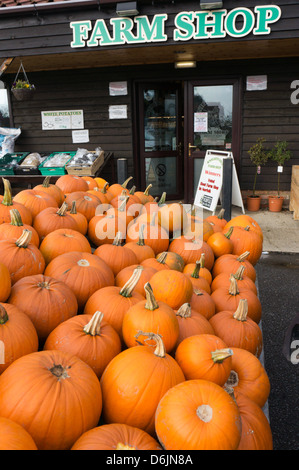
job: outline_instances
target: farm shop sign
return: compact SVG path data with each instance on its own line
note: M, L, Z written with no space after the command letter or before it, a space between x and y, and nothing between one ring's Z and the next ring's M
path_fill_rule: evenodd
M271 31L271 25L279 20L281 16L281 9L274 5L255 6L254 11L244 7L236 8L228 12L224 9L215 11L184 11L177 14L174 21L173 40L177 42L181 41L225 38L227 35L236 38L244 37L252 33L256 35L269 35ZM73 32L73 39L70 45L75 48L106 46L129 44L165 42L169 39L165 31L168 14L156 14L151 20L146 16L137 16L133 19L129 18L112 18L108 21L112 27L112 32L110 35L105 19L97 19L94 24L89 20L71 22L70 26Z

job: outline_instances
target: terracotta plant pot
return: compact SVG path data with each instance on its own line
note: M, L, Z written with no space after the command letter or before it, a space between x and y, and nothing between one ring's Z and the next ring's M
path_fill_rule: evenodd
M283 200L284 202L284 197L280 196L269 196L268 200L269 206L269 211L274 212L279 212L282 210Z
M261 199L261 197L259 196L247 196L247 210L250 211L256 212L257 211L260 209Z

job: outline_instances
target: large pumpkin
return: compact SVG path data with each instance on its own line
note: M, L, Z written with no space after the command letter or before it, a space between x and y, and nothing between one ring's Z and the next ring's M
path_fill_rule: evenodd
M67 211L69 215L71 215L76 222L77 224L77 230L84 235L86 235L88 230L88 222L85 216L85 215L80 212L77 211L76 206L76 201L73 201L71 206L69 210Z
M43 191L48 194L52 196L56 201L59 207L61 206L64 200L64 194L60 188L55 184L50 184L50 180L51 176L46 176L42 184L39 184L33 187L33 189L39 191Z
M0 224L5 223L10 223L11 219L11 209L17 209L21 215L23 223L31 226L33 221L31 212L25 205L16 201L12 197L12 192L10 182L9 180L2 178L4 189L4 195L0 197L1 202L0 203Z
M121 342L119 336L111 325L104 321L102 313L98 311L91 315L77 315L61 323L51 332L46 341L44 346L44 350L51 350L56 349L76 355L90 366L99 378L100 378L105 368L112 359L114 357L121 352Z
M114 285L114 276L112 271L108 265L96 255L91 253L74 251L74 252L65 253L54 258L47 266L44 273L45 275L61 281L67 284L74 293L77 299L79 312L83 309L85 304L91 295L97 290L103 287Z
M84 312L86 314L93 314L96 310L100 310L103 314L106 321L111 324L122 339L122 328L123 318L126 313L132 306L141 301L144 300L145 296L139 292L135 290L136 285L139 281L141 274L141 269L137 267L130 278L124 286L120 287L112 285L98 289L89 297L85 305Z
M128 450L130 451L135 450L139 451L144 450L149 450L156 451L162 449L157 440L144 431L138 428L124 424L116 423L112 423L110 424L105 424L97 427L86 432L76 441L71 450L87 451L96 450L104 450L109 451Z
M24 229L30 230L32 233L31 239L31 243L39 247L40 243L40 239L38 234L34 228L30 225L24 224L22 220L21 215L17 209L11 209L10 211L11 219L10 223L6 222L0 225L0 240L5 239L16 238L18 239L22 234Z
M81 233L79 231L68 228L60 228L48 233L44 238L40 244L39 248L44 257L46 264L48 264L51 260L60 255L68 252L77 251L90 253L92 252L91 247L86 237Z
M265 404L269 396L271 386L268 375L260 359L250 352L242 348L238 348L232 347L233 354L232 357L232 366L230 375L226 385L233 388L235 397L237 397L239 393L243 394L255 402L262 408Z
M136 346L137 343L136 336L140 330L159 334L162 338L166 352L170 353L174 348L177 342L179 334L179 325L174 311L166 302L156 301L150 284L148 282L144 288L146 295L146 300L139 302L130 308L124 316L122 328L122 333L125 344L129 347ZM141 344L148 341L148 337L138 336L138 342Z
M194 269L192 272L187 272L185 271L184 273L191 281L194 289L204 290L209 294L211 294L211 289L210 284L206 278L201 276L199 273L201 268L201 264L200 261L196 261ZM186 266L190 266L194 263L190 263L190 264Z
M18 359L5 371L0 375L0 415L22 425L25 430L31 435L39 450L68 450L83 433L97 425L102 411L102 395L99 381L93 370L76 356L58 351L51 350L31 353Z
M187 214L183 204L174 202L174 203L165 204L160 207L158 213L158 222L168 233L173 234L177 233L180 234L182 233L187 222Z
M236 347L245 349L251 352L258 357L259 357L262 351L263 341L262 332L258 324L249 317L248 316L248 306L247 299L241 299L235 312L229 311L225 311L219 312L210 319L210 322L214 330L216 335L223 339L224 342L230 347Z
M19 424L11 420L6 418L0 417L0 450L7 451L33 451L38 450L36 445L32 438L26 430Z
M155 418L155 430L160 443L165 450L236 450L241 439L241 422L239 409L233 398L220 386L210 381L200 379L198 380L187 380L173 387L166 392L158 405Z
M183 373L174 358L167 354L160 336L148 333L148 338L156 341L156 349L151 346L134 346L123 351L110 362L106 368L101 378L101 384L103 396L103 418L105 423L122 423L137 427L147 432L153 436L155 432L155 411L160 400L167 391L175 385L185 380ZM146 332L140 332L145 336Z
M199 379L209 380L222 386L226 383L231 371L232 359L231 360L232 351L222 339L213 334L202 333L185 338L178 346L176 350L175 357L183 372L186 380Z
M144 192L140 191L135 191L134 195L139 198L140 202L144 205L149 202L153 202L154 200L154 198L149 192L152 186L152 184L149 184L146 188Z
M172 240L169 246L169 250L178 254L183 258L185 264L194 263L200 259L202 253L206 254L205 255L205 267L211 271L215 260L215 257L212 248L205 241L198 239L190 240L184 236L180 236Z
M10 273L12 285L24 276L43 273L45 268L45 261L41 252L35 245L30 243L31 241L32 232L24 228L22 235L17 239L0 240L0 259L7 267Z
M256 231L260 236L263 241L263 233L262 229L255 219L250 216L247 214L243 214L234 217L229 221L225 224L222 230L226 231L231 227L241 227L246 228L244 227L250 226L250 229Z
M27 276L16 282L12 288L9 299L9 303L19 308L29 317L36 329L41 343L43 343L51 332L57 325L71 317L76 316L78 309L78 304L74 293L65 283L50 277L42 274Z
M57 180L55 184L60 188L64 195L77 191L88 191L89 187L88 184L82 177L68 174L67 174L60 176Z
M246 275L252 279L254 283L256 279L256 271L254 267L248 259L249 254L248 250L240 255L230 254L223 255L215 260L212 270L212 274L213 278L214 278L223 272L228 272L229 274L236 273L240 266L244 266L244 275Z
M80 191L76 191L71 193L66 196L65 201L68 205L69 210L71 208L73 201L76 201L76 210L81 213L85 216L88 222L96 215L97 208L101 205L101 201L98 197L93 194L89 192Z
M176 345L176 347L186 338L190 336L201 334L215 334L214 330L211 324L206 317L192 309L189 303L185 303L175 312L178 320L179 326L179 336Z
M152 247L146 244L144 240L144 236L143 234L145 226L144 224L141 224L139 231L139 237L137 241L127 242L126 242L125 246L130 249L134 252L137 258L138 264L139 264L146 259L155 257L155 253Z
M1 262L0 263L0 277L1 281L0 286L0 302L6 302L10 294L11 290L11 279L9 270L6 265Z
M145 267L141 265L130 265L123 269L116 275L115 280L115 285L119 287L123 287L129 280L137 267L140 271L140 276L139 280L135 285L134 292L138 292L144 296L145 292L144 287L146 283L150 282L151 278L157 271L156 269L149 267Z
M169 232L157 222L157 212L155 212L152 217L151 222L144 224L143 220L142 222L138 221L138 218L128 225L126 241L131 242L138 241L140 229L142 225L145 225L143 233L144 237L144 242L151 247L156 255L160 253L168 250L169 244Z
M25 313L16 306L6 303L0 303L0 340L4 346L4 358L2 358L0 353L0 374L10 366L14 361L20 357L38 350L38 336L35 328L32 322Z
M164 252L160 254L155 258L148 258L144 260L140 263L143 267L156 269L155 270L157 271L164 270L170 270L169 266L165 263L167 256L168 252Z
M166 303L174 309L178 309L183 303L190 302L193 292L193 286L191 280L183 273L173 270L169 269L156 272L151 279L151 286L153 290L154 295L158 301L162 301Z
M207 280L210 286L211 286L212 280L213 280L211 272L205 266L205 255L206 254L202 253L199 260L198 260L194 263L189 263L184 267L183 271L185 274L189 274L193 273L195 268L199 261L199 268L198 275L202 277Z
M227 233L220 232L216 232L211 235L207 241L208 245L212 248L215 258L217 258L225 254L230 254L232 253L234 248L234 244L232 240L231 239L234 228L232 226L228 231Z
M65 201L59 209L53 207L49 207L44 209L36 215L33 225L34 228L38 234L41 241L49 234L58 229L62 229L66 228L74 230L78 230L78 226L75 220L67 211L67 205Z
M199 289L194 289L193 292L190 303L192 309L193 309L204 316L209 320L216 312L216 310L215 303L210 294L208 294L205 290Z
M250 277L244 275L245 267L241 264L239 268L233 275L237 281L237 285L242 288L251 289L257 296L257 289L256 285ZM224 271L216 276L212 281L211 286L211 290L212 292L217 289L221 287L221 288L225 287L229 288L230 284L230 279L232 274L227 271Z
M231 240L233 248L231 253L236 255L240 255L246 251L250 253L247 259L248 259L254 267L259 260L262 253L263 245L263 241L259 233L251 229L249 225L245 227L234 227L233 231L230 237L230 242Z
M116 236L118 232L125 234L126 232L126 225L125 221L118 217L117 218L117 214L112 214L108 215L105 211L105 213L96 215L89 221L88 226L88 238L96 247L105 244L112 244L114 241Z
M42 191L38 190L29 189L25 189L17 193L14 198L14 201L22 204L31 212L33 223L35 218L40 212L46 208L50 207L58 209L58 204L54 197Z
M124 268L133 264L138 264L137 257L133 251L127 248L122 242L122 233L118 232L112 244L104 244L97 247L94 252L94 256L98 257L106 263L111 269L114 275L115 276Z

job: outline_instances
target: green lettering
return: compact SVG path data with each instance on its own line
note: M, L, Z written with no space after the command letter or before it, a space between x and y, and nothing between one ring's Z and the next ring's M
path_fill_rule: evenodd
M71 43L71 47L75 48L76 47L83 47L85 46L85 42L88 38L88 31L91 30L91 21L87 20L89 21L77 22L72 22L71 21L70 26L73 30L73 40Z
M129 43L127 44L133 43L137 41L137 39L132 33L132 29L134 25L133 21L129 18L113 18L109 21L114 27L114 37L113 44L120 44Z
M176 41L186 41L192 38L194 34L194 30L193 17L194 12L180 12L175 18L175 23L176 29L174 30L173 39Z
M224 19L225 13L226 15L226 10L220 10L212 12L195 12L198 19L198 24L196 33L194 37L196 39L216 38L225 37L226 34L223 27Z
M87 46L92 47L94 47L100 45L108 45L113 44L113 40L111 38L107 29L107 27L104 20L100 19L99 18L96 22L92 32L92 34L88 42L87 41Z
M278 21L281 16L281 9L277 6L273 5L269 6L257 6L254 10L256 14L257 12L257 27L254 29L253 33L256 35L263 34L270 34L271 30L268 26L269 23L273 23L277 21Z
M138 42L161 42L167 40L167 36L165 33L165 22L169 16L166 14L154 15L151 25L147 16L140 16L135 18L134 20L137 25L137 30Z
M228 14L226 18L225 25L226 30L229 35L233 37L242 37L247 35L250 33L254 26L255 21L255 17L253 13L250 9L244 8L238 8L231 10ZM241 29L236 29L236 22L239 17L242 17L243 21L243 25Z

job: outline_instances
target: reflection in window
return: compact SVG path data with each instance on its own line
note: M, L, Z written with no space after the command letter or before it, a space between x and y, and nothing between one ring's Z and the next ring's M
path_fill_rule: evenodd
M173 90L155 89L144 90L144 129L145 151L149 152L158 151L168 151L176 149L176 94Z
M177 180L176 157L163 157L161 158L145 158L146 180L146 186L152 183L151 194L157 196L161 195L165 191L169 194L177 194Z
M9 112L8 97L7 90L5 89L0 89L0 127L10 127L10 119Z
M232 140L232 116L233 94L233 85L211 86L194 87L194 145L196 145L202 150L213 148L224 150L230 149Z

